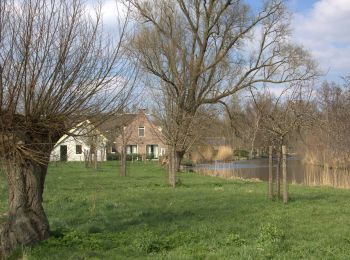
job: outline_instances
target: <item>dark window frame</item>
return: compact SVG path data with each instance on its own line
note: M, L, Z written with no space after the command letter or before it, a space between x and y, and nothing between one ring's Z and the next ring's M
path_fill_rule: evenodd
M115 143L114 142L111 146L111 153L116 153L117 152L117 148Z
M82 154L82 145L76 145L76 154Z

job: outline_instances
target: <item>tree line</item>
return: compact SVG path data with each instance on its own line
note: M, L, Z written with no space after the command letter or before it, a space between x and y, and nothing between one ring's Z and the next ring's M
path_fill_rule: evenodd
M242 148L248 150L252 156L252 151L256 148L264 147L267 152L269 145L277 147L284 145L288 146L292 152L300 155L305 162L322 166L340 168L349 168L349 118L350 84L349 77L345 77L338 83L325 81L321 83L316 83L306 86L297 86L286 88L275 94L268 90L261 90L257 91L251 90L238 100L235 96L226 101L224 111L219 112L225 116L216 115L217 135L224 136L233 149Z

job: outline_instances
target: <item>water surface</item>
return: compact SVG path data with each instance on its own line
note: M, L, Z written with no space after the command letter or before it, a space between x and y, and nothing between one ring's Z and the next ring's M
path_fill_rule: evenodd
M300 184L312 186L329 186L341 188L350 188L350 172L346 170L333 168L333 169L307 164L303 163L297 158L290 157L287 161L287 175L289 183ZM231 178L254 179L264 181L268 181L268 171L269 173L268 159L256 159L252 160L238 161L226 163L202 164L194 166L195 171L208 175L212 175L227 178ZM276 180L277 166L277 161L273 160L273 168L274 180Z

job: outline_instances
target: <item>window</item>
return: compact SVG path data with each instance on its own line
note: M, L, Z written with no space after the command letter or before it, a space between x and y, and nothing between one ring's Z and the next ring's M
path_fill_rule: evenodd
M82 145L76 145L76 154L82 154Z
M137 154L137 145L126 145L126 154Z
M145 127L144 126L140 126L138 130L139 136L140 137L144 137L145 135Z
M146 158L149 159L158 159L158 145L146 145Z
M166 149L164 148L159 149L161 150L160 154L163 156L165 156L166 152Z
M112 153L116 153L116 146L114 142L111 147L111 151Z

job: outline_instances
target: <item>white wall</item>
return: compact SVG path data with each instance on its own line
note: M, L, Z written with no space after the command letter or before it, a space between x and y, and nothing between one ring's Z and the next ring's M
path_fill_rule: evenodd
M84 138L74 137L70 137L72 136L68 137L62 142L57 145L56 146L52 152L50 158L51 161L60 161L60 146L62 145L66 145L67 147L67 161L84 161L84 151L89 151L90 147L84 142ZM97 160L101 162L101 156L103 153L103 160L106 161L106 143L107 142L103 141L99 143L100 148L99 146L97 154ZM82 145L82 153L80 154L76 154L76 145Z

